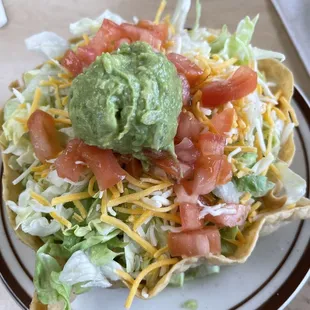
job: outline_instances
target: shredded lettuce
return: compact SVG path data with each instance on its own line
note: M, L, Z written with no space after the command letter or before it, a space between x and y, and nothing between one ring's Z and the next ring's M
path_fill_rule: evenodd
M242 154L238 154L235 159L239 162L246 166L246 167L251 168L256 163L257 159L257 154L255 153L240 153Z
M178 0L172 19L172 23L175 29L176 33L179 33L183 31L187 17L188 13L190 9L191 4L191 0Z
M229 36L229 34L228 29L226 25L223 25L223 26L219 35L214 41L210 43L210 45L212 53L217 53L221 51L224 47L225 43L227 40Z
M201 16L201 4L199 0L196 0L196 16L195 23L193 29L194 31L198 29L199 27L200 20Z
M307 184L305 180L300 176L291 170L285 162L278 161L275 165L278 170L280 174L280 180L283 184L283 188L281 193L278 194L283 194L287 195L288 200L287 198L286 205L296 203L299 199L305 195L306 191Z
M68 44L67 40L59 36L55 33L51 32L45 32L47 31L33 35L25 40L25 43L28 50L41 52L48 58L54 58L60 56L62 56L69 47Z
M250 192L253 197L261 197L265 195L268 191L272 189L275 185L273 182L269 181L267 177L266 176L256 175L249 175L239 178L234 178L234 183L236 184L238 191L243 192Z
M227 227L220 230L221 238L221 254L227 256L232 255L235 251L237 248L237 246L226 240L235 240L238 232L238 227L236 226L234 227L230 227L232 228Z
M71 287L59 281L59 274L61 271L60 265L55 258L46 253L48 250L51 243L47 242L37 251L36 258L36 263L34 279L34 283L39 300L44 304L54 304L58 302L63 302L65 310L71 309L70 304L70 297Z
M98 244L90 248L89 254L90 260L93 264L98 265L96 266L104 265L112 260L119 255L123 254L123 252L115 252L109 249L107 245L108 244Z
M213 192L216 196L220 198L227 203L238 203L239 201L239 199L242 194L242 192L239 192L233 182L228 182L228 183L216 187L213 191Z

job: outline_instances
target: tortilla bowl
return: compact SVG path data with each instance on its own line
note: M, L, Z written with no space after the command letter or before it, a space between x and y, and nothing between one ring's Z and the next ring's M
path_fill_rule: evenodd
M173 274L183 272L192 267L195 267L203 263L207 263L211 265L225 265L240 264L245 262L251 254L256 245L258 239L260 235L266 235L272 233L280 227L293 220L310 218L310 200L306 198L299 199L294 208L290 209L285 208L286 197L277 195L281 188L281 182L277 182L277 188L269 192L264 199L264 203L268 205L268 211L257 215L252 223L243 231L245 242L239 247L233 255L227 257L222 255L215 255L211 254L207 257L196 257L184 258L171 268L167 274L149 291L148 298L154 297L168 285ZM259 62L259 68L266 76L268 80L276 82L277 86L272 90L275 92L281 89L283 95L290 104L294 87L294 83L292 73L282 64L276 60L268 59ZM2 154L3 164L3 177L2 181L3 191L3 197L5 201L10 200L17 202L19 195L23 189L20 184L15 186L11 183L19 174L10 168L8 163L11 155ZM6 207L11 226L15 231L18 238L24 243L36 251L43 243L40 238L24 233L21 228L15 229L15 220L16 214L7 207ZM281 148L279 154L280 159L290 165L293 159L295 152L294 138L292 133L286 142ZM31 310L40 309L50 309L54 310L63 308L62 302L52 305L41 305L35 293L30 308ZM138 289L136 296L140 298L146 299ZM1 126L3 123L3 111L0 111L0 118ZM123 284L130 288L130 284L123 280ZM3 150L6 146L1 145ZM282 108L280 104L279 108Z

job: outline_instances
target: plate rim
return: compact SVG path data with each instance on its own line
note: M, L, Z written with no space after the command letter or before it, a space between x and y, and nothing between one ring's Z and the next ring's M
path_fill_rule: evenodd
M284 309L292 300L310 277L310 239L303 254L288 277L282 284L258 309L262 310L275 309ZM2 263L0 266L0 279L7 291L16 303L24 310L28 310L31 300L31 296L25 291L11 271L3 257L1 249L0 250L0 260ZM297 103L307 121L308 127L310 131L310 103L301 89L295 84L293 98ZM252 299L256 294L253 293L229 310L233 310L237 309L245 303ZM309 162L306 160L308 173L307 174L307 195L310 196L310 191ZM0 198L1 218L4 214L4 209L2 201L2 182L0 179ZM301 230L304 221L301 221L298 229ZM3 168L1 164L1 177L3 172ZM271 280L277 273L277 271L272 277L267 279ZM300 134L297 129L296 131L299 136ZM303 149L306 146L302 145ZM258 288L261 289L262 285Z

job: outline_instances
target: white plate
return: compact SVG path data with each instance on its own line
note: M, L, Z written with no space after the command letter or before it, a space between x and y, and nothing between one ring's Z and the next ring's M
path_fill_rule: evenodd
M298 221L283 227L271 235L260 239L250 258L245 264L237 266L223 267L218 275L212 275L206 278L193 281L186 283L183 288L176 288L168 287L159 295L150 301L135 300L132 307L133 310L151 309L180 309L181 304L188 299L197 299L199 309L221 310L234 309L274 309L283 308L297 292L309 276L310 258L310 221ZM20 306L27 310L34 289L32 282L35 258L34 252L17 240L13 231L9 226L5 209L1 206L0 233L0 271L2 280ZM293 103L301 126L295 132L296 153L292 167L294 171L306 179L308 185L307 193L309 197L310 172L309 168L310 156L309 134L310 116L310 107L296 88ZM86 294L77 297L73 304L73 310L98 309L98 305L102 305L101 309L122 309L129 290L120 289L96 289Z

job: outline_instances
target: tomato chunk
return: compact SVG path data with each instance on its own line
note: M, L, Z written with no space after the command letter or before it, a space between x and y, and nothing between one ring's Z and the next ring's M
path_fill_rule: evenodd
M231 163L229 163L226 156L224 155L223 154L221 166L219 173L217 177L217 185L223 185L227 183L231 180L233 175L232 171L232 167Z
M79 47L77 50L76 55L80 60L85 68L85 66L89 66L92 62L94 62L96 58L96 54L94 49L90 47Z
M182 141L185 137L193 141L197 141L199 134L203 128L203 126L195 117L191 112L181 112L179 116L177 133L175 139L177 143Z
M169 157L162 159L158 159L154 160L154 164L165 171L167 174L171 176L176 178L180 178L180 169L179 162L176 160L170 157Z
M175 66L179 74L183 74L187 79L191 87L195 85L196 84L203 73L203 70L200 68L193 62L184 56L181 55L176 53L169 53L167 56L168 60L172 62Z
M211 214L206 215L204 219L213 223L220 227L230 227L239 226L244 224L250 210L250 206L246 206L241 204L228 204L224 206L226 207L224 208L229 209L236 211L235 212L234 214L224 214L216 216L212 216Z
M140 178L143 172L142 164L141 163L138 159L134 158L133 158L126 164L125 169L128 173L136 178Z
M125 172L120 166L111 150L101 149L95 146L90 146L84 143L79 146L79 151L83 158L86 163L95 175L98 183L99 189L102 191L113 186L121 180L125 178Z
M82 62L72 50L67 50L67 51L61 61L61 65L64 67L71 73L75 76L76 76L82 72L83 70L83 66Z
M193 257L194 256L207 256L211 253L215 254L219 254L221 250L221 244L219 231L213 227L207 227L203 229L185 232L175 233L168 233L168 246L171 256Z
M182 203L180 206L180 214L182 226L182 231L194 230L198 229L203 228L203 221L199 218L200 208L198 205L194 204Z
M214 115L211 120L211 122L215 128L218 134L226 135L232 128L235 116L235 110L232 108L228 108L219 113Z
M123 31L125 35L124 36L129 38L132 42L138 41L142 41L147 43L151 45L154 49L159 50L161 46L161 40L155 37L149 30L142 28L141 28L136 25L131 24L127 23L124 23L120 25L120 27Z
M150 31L153 36L162 41L163 41L167 40L168 34L168 25L163 23L157 24L157 25L150 21L146 20L140 20L137 25L138 27L146 29Z
M207 133L200 134L199 137L198 142L199 148L202 154L205 155L221 155L224 153L224 149L226 140L222 135L216 134L209 132L205 132Z
M177 197L175 200L175 202L181 203L185 203L196 204L198 199L198 194L193 193L189 194L185 189L183 185L179 184L175 184L177 185L174 185L174 192L175 192Z
M183 162L189 164L194 164L199 155L199 151L198 151L193 143L190 139L186 138L184 138L179 144L175 145L175 151L178 159Z
M190 98L191 100L190 91L190 86L187 79L183 74L179 74L179 78L181 79L182 87L182 96L183 106L189 106L190 104Z
M67 144L66 148L62 154L56 159L55 164L57 173L59 177L63 178L67 178L74 182L78 181L80 176L86 167L78 162L83 162L83 158L79 151L79 147L83 142L79 139L73 139Z
M28 120L27 125L29 130L30 140L34 150L36 156L41 162L45 162L45 160L55 158L62 149L58 135L55 125L54 118L47 113L41 110L37 110L32 113Z
M248 67L246 66L240 66L236 71L228 80L219 81L215 81L208 84L202 88L202 106L207 107L215 107L219 105L224 104L232 100L240 99L246 96L255 90L257 85L257 73Z

